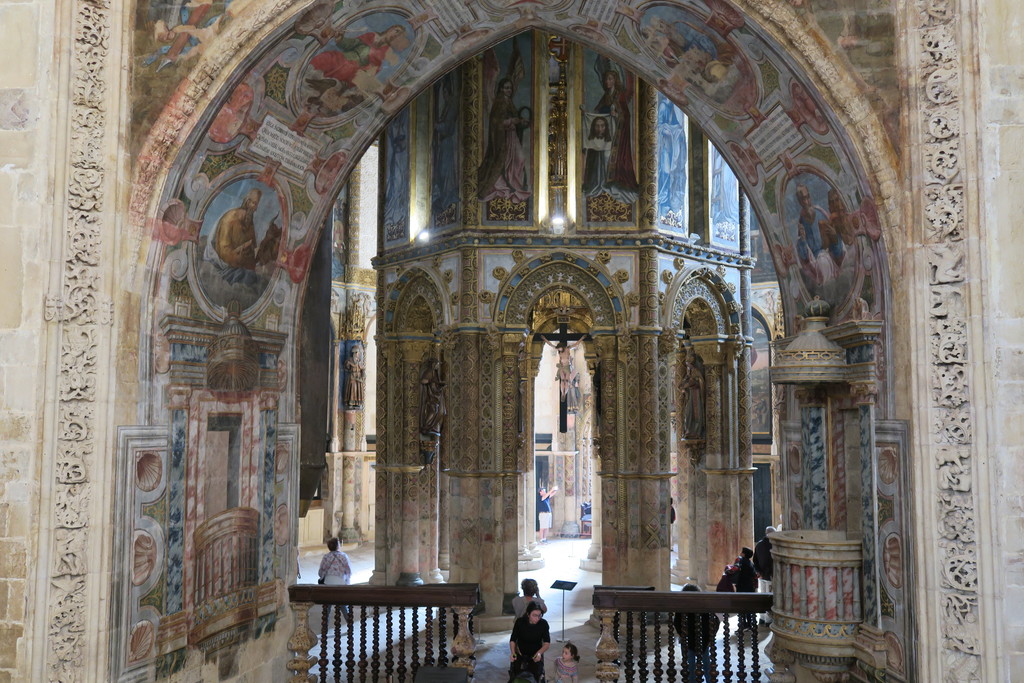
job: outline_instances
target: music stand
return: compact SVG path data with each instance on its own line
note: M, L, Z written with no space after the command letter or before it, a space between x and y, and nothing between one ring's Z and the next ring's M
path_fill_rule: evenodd
M562 591L562 639L558 642L565 642L564 635L565 612L564 607L565 593L574 589L578 582L560 580L556 580L551 586L552 589L556 589Z

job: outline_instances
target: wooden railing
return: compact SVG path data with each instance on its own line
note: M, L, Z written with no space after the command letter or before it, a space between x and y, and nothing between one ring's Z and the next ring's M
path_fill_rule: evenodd
M765 593L666 592L598 587L594 591L593 604L601 623L601 632L596 648L598 679L602 681L666 681L670 683L677 681L761 681L758 614L771 609L773 595ZM682 615L682 636L677 633L673 619L677 613ZM711 623L709 643L705 641L703 623ZM689 620L694 620L694 628L686 629Z
M478 584L437 584L415 587L294 585L289 588L290 599L296 616L296 628L288 644L293 657L286 667L292 672L291 683L306 683L311 680L328 681L412 681L421 667L466 668L469 680L473 679L475 646L471 615L480 598ZM318 636L309 629L309 611L315 605L322 605L322 617Z

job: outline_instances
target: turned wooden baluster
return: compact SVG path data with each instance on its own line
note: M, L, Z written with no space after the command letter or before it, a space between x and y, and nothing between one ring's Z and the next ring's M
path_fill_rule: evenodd
M693 678L695 678L695 672L691 671L690 660L688 654L689 650L696 645L690 642L688 624L688 620L693 618L693 615L689 613L683 613L683 628L680 636L681 658L681 668L682 680L688 683Z
M654 667L653 672L655 681L659 683L663 678L662 657L661 628L660 619L660 612L654 612L653 620L654 640Z
M688 616L692 623L695 624L694 632L696 639L694 650L697 654L694 665L696 680L701 681L708 677L709 672L705 670L705 663L704 659L701 655L709 645L705 640L704 636L703 619L709 617L704 614L691 613Z
M385 675L388 679L394 670L394 658L393 653L394 649L393 628L393 608L389 606L386 617L386 634L387 644L385 664Z
M443 668L448 666L447 641L447 608L441 608L438 610L439 632L439 651L438 666Z
M616 630L614 623L618 615L616 610L608 609L597 609L596 613L601 622L601 632L595 648L595 652L597 659L596 674L599 681L605 681L609 682L616 681L620 678L620 669L617 661L620 655L619 646L615 636Z
M342 673L342 663L343 659L342 654L341 617L341 612L342 608L338 606L323 605L325 615L328 611L333 609L334 615L334 649L333 653L334 675L334 680L337 681L341 679Z
M330 620L329 622L330 613L328 605L321 605L322 609L321 634L321 648L319 661L320 683L326 683L328 674L328 659L329 651L328 638L330 630Z
M293 654L286 666L293 673L288 683L308 683L309 677L309 670L317 660L308 653L312 647L316 645L317 641L315 634L309 629L308 616L312 603L292 603L292 608L296 616L296 621L293 633L288 642L288 648Z
M625 615L626 623L626 650L625 659L626 681L635 681L635 664L634 660L635 654L633 645L634 627L634 615L632 611L627 611Z
M647 612L643 610L640 614L640 621L639 625L640 633L640 647L638 655L640 680L643 681L648 681L647 646Z
M412 607L412 648L411 671L413 678L420 666L419 643L418 635L419 631L419 607Z
M668 659L667 668L667 680L674 683L676 679L675 657L677 637L674 626L674 615L669 615Z
M425 643L426 649L424 663L425 666L433 666L435 662L434 653L434 637L433 633L434 621L434 608L428 607L426 612L425 637Z
M727 612L723 619L723 638L724 648L723 652L724 678L725 683L729 683L733 680L732 675L732 664L730 638L731 637L729 623L730 625L730 616Z
M737 681L746 681L746 649L744 641L744 636L743 625L746 615L740 615L738 624L737 651L738 661L738 672Z
M354 680L355 660L355 652L353 614L355 608L353 606L352 611L346 610L341 606L335 606L335 609L344 612L347 625L347 652L346 667L348 674L348 681ZM340 619L337 629L340 631Z
M709 667L711 672L717 672L717 649L716 645L717 629L711 633L711 643L709 643L710 647ZM709 614L708 613L707 618L712 619L713 615ZM716 676L714 680L717 680L717 673Z
M406 672L407 672L405 651L406 629L406 609L402 608L399 612L399 636L398 665L396 670L397 676L399 681L404 681Z
M366 681L368 664L367 649L367 622L366 607L361 605L359 622L360 630L360 654L358 666L360 681ZM375 642L371 644L374 651L378 648ZM352 607L354 617L355 606Z
M380 616L380 610L379 606L374 606L373 611L373 650L371 670L372 679L375 683L379 680L380 666L380 640L379 636Z
M751 633L752 665L752 680L756 681L760 681L759 654L759 647L757 629L757 619L755 618L753 622Z
M453 657L452 666L466 669L469 680L473 680L475 668L475 641L473 636L470 617L473 607L455 607L457 617L458 633L452 643L452 651Z

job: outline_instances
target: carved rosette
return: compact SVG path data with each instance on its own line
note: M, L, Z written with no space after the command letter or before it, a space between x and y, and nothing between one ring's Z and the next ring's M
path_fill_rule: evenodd
M963 223L965 211L962 128L963 112L961 76L960 11L958 0L925 0L916 4L919 11L911 63L911 82L916 85L914 115L921 117L913 124L920 156L915 161L926 184L920 211L922 226L920 237L926 254L931 302L928 325L931 401L929 406L931 449L936 455L939 552L934 561L923 564L937 569L941 619L932 620L930 627L940 629L942 648L941 671L944 680L980 680L981 643L977 562L976 503L973 483L974 413L971 401L968 338L965 320L969 320L968 261Z

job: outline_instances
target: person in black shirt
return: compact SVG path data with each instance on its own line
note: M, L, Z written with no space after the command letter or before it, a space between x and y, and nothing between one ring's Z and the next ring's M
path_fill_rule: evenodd
M531 602L527 607L524 615L515 621L510 639L510 653L513 677L521 671L529 671L538 681L542 679L544 672L543 654L549 648L551 642L548 622L542 618L542 609L535 603Z
M776 532L775 527L771 526L766 528L764 537L755 544L753 558L753 565L759 576L758 584L759 592L766 593L772 592L773 561L771 551L772 544L769 535ZM769 610L761 618L761 623L766 625L771 623L771 614Z
M684 680L688 683L709 682L715 679L711 668L709 654L721 622L715 614L675 613L673 622L684 652L686 660L685 667L686 676ZM699 587L688 582L682 587L682 591L700 591Z
M741 551L741 556L736 559L735 566L738 570L733 576L737 592L757 592L757 573L751 560L754 554L753 550L744 546ZM742 614L739 621L741 630L752 629L755 621L754 614Z

